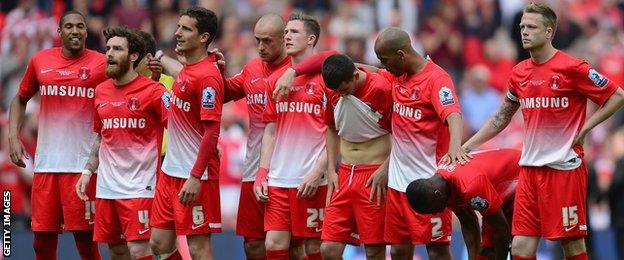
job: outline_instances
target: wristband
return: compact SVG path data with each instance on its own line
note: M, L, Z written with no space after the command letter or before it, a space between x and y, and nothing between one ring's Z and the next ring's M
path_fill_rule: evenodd
M82 170L81 174L83 175L90 176L94 173L88 169L83 169L85 170Z

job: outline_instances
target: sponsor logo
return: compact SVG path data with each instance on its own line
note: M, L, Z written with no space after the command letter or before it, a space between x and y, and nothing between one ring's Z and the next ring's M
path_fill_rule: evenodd
M69 76L73 74L74 72L75 71L61 70L56 70L57 73L61 76Z
M320 115L322 110L322 109L321 105L317 104L310 103L304 102L278 102L280 103L276 103L276 112L279 113L294 112L299 113L303 113Z
M118 107L126 103L124 102L126 101L117 101L115 102L110 102L113 107Z
M452 92L451 91L446 85L439 90L439 98L442 105L445 106L451 105L455 103Z
M208 109L213 109L215 108L216 98L216 92L214 88L210 87L205 87L203 91L202 92L202 107Z
M487 200L477 196L477 197L472 198L470 201L470 206L474 209L480 211L487 209L489 207L489 203Z
M568 97L532 97L528 98L522 98L519 100L521 108L525 109L542 108L567 108L569 105L569 101Z
M205 221L204 223L197 225L193 224L191 227L192 230L195 230L205 225L206 224L207 224Z
M80 79L85 80L89 78L90 76L90 69L87 67L81 67L78 75Z
M419 120L422 118L422 110L418 108L414 108L407 106L404 105L397 102L394 102L393 107L393 112L398 114L403 117L412 118Z
M40 95L45 96L61 96L91 98L93 98L95 93L95 88L88 88L79 86L53 85L39 85Z
M599 73L595 70L594 69L590 69L588 75L589 78L594 84L600 88L604 87L608 82L608 79Z

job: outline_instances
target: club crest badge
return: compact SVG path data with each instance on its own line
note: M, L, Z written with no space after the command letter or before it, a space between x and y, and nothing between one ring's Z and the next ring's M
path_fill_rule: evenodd
M556 75L555 75L551 77L550 84L551 89L558 89L560 85L560 77Z
M90 76L90 69L87 67L81 67L78 74L79 78L83 80L87 80Z
M137 97L133 97L129 100L128 104L128 108L132 111L136 111L139 107L139 99Z
M317 85L313 82L309 82L311 83L307 83L305 87L305 92L310 95L313 95L315 92L315 85Z
M420 92L420 88L416 87L414 89L413 87L410 97L411 100L418 100L419 98Z

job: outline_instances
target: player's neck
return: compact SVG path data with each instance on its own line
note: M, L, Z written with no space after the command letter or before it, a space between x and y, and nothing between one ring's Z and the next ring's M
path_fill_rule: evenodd
M293 56L292 57L292 65L296 65L305 60L316 53L315 49L313 48L307 48Z
M120 77L113 79L114 81L115 86L122 86L127 84L132 81L138 77L138 73L135 70L131 69L130 70Z
M541 64L547 61L554 56L557 51L552 45L553 44L547 44L542 47L536 49L530 50L530 55L534 63Z
M81 50L74 52L73 52L66 48L62 48L62 50L61 52L63 57L69 59L74 59L81 56L84 53L85 49L86 48L82 48Z
M420 73L426 66L428 62L427 60L423 58L419 55L411 55L409 56L408 57L408 64L410 64L407 70L407 73L412 75Z
M208 56L207 50L204 48L196 48L198 49L190 50L184 53L184 56L186 60L186 64L189 65L195 64L203 59Z
M278 58L273 61L267 64L270 66L274 66L282 63L288 56L285 51L282 51L282 52Z

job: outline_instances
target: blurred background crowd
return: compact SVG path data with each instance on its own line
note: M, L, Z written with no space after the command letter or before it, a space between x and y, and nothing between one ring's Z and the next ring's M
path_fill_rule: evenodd
M59 44L57 30L59 17L64 11L74 9L87 15L88 30L87 48L103 52L104 42L101 32L107 26L124 25L151 33L156 37L159 48L171 55L175 44L173 35L177 25L179 11L193 5L203 6L216 12L219 17L219 32L213 45L226 55L228 76L236 74L246 62L257 55L253 33L254 22L262 15L271 12L287 17L293 10L301 10L313 15L321 22L322 30L317 50L333 49L347 54L358 62L379 65L373 50L373 43L380 29L391 26L401 27L411 34L414 46L448 71L452 76L459 92L465 124L465 137L469 137L484 124L502 101L507 79L513 66L519 61L528 58L528 53L522 50L518 25L525 0L293 0L63 0L1 0L0 5L0 128L2 135L0 146L0 188L13 190L13 207L17 228L28 228L30 182L33 171L15 168L8 157L7 135L8 105L16 92L26 65L34 52ZM543 0L557 11L558 22L554 45L588 61L592 66L617 83L624 84L624 0ZM595 129L586 143L586 156L590 171L589 212L591 228L597 231L612 230L624 238L624 110L613 118ZM223 219L225 227L233 229L238 200L239 187L245 150L247 119L245 103L237 102L224 109L220 146L223 152L221 170ZM491 147L522 147L522 120L519 112L509 128L486 146ZM37 102L30 102L21 136L30 153L35 154L37 132ZM590 114L596 106L590 105Z

